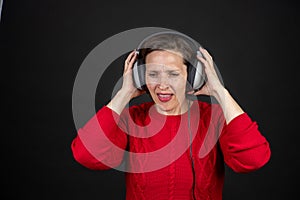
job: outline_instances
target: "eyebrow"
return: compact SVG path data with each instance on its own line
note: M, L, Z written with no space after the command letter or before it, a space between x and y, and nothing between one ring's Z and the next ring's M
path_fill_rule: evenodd
M176 72L180 73L180 70L167 70L167 72Z
M172 72L176 72L180 73L180 70L167 70L165 71L169 73ZM158 72L162 70L160 70L146 70L149 72Z

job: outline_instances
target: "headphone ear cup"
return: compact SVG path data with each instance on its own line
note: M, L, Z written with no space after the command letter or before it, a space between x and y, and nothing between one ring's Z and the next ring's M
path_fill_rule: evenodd
M196 90L200 89L204 84L206 79L206 77L204 69L201 62L199 61L198 60L195 70L194 77L194 81L192 85L193 89Z
M195 77L196 69L192 64L188 62L187 70L188 68L187 74L188 72L187 79L187 90L189 91L193 90L193 86Z
M187 79L190 85L189 88L195 90L197 90L201 88L204 84L206 80L206 76L204 70L204 69L201 62L199 61L197 61L196 66L193 66L193 65L189 63L190 66L188 68L188 75ZM197 55L203 56L202 55L198 50L197 53Z
M132 77L133 75L133 81L136 88L140 90L143 90L145 86L145 66L141 60L142 59L138 59L137 62L136 60L133 66Z

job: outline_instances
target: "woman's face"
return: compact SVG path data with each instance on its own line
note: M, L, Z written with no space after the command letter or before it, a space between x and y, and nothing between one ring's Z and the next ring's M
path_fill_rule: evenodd
M185 93L186 93L186 89L187 71L186 66L183 62L182 56L178 52L165 51L154 51L150 53L146 56L146 84L151 96L154 101L156 105L157 110L162 114L169 115L176 115L181 114L187 110L187 103Z

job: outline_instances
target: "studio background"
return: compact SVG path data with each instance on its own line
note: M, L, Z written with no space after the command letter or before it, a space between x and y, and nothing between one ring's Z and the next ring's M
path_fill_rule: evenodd
M225 85L241 106L259 125L262 133L270 142L272 154L269 162L260 170L247 174L237 174L226 167L224 194L224 200L281 199L290 199L297 194L299 175L299 152L297 124L299 120L299 94L298 74L296 71L299 67L299 25L298 4L291 0L213 1L129 1L63 0L29 0L23 1L4 0L0 25L1 43L1 81L4 88L2 95L3 102L1 111L3 117L1 147L2 153L1 180L9 199L19 198L58 199L124 199L125 186L123 173L115 170L101 171L90 171L74 161L70 147L72 139L77 135L72 113L72 91L77 72L85 58L96 46L109 37L126 30L141 27L162 27L176 30L190 36L204 46L212 55L222 75ZM114 84L122 74L124 56L113 62L104 78L99 83L95 100L98 109L109 101Z

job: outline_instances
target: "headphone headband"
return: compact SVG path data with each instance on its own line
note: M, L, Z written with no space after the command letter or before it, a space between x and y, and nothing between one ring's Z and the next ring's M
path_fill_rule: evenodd
M145 38L141 41L137 47L137 50L141 49L142 45L151 38L152 38L159 35L169 34L178 35L182 37L183 38L188 39L188 41L190 41L193 45L193 46L197 48L196 52L201 46L201 45L193 39L190 37L182 33L175 31L160 31L162 32L158 32L150 35Z

